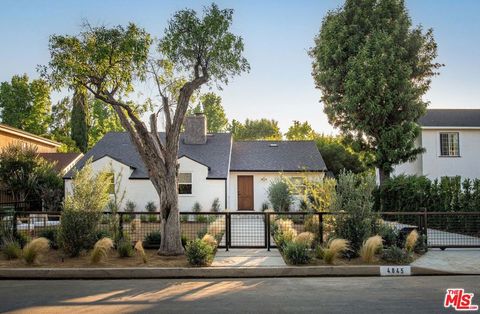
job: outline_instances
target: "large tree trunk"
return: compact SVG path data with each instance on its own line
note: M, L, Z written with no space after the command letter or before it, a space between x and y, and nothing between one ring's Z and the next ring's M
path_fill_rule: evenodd
M181 240L181 235L179 213L178 203L177 184L176 164L172 165L169 165L167 170L168 172L166 176L161 181L160 187L157 191L160 197L160 204L161 224L160 228L161 236L161 244L157 254L162 255L182 255L184 251Z

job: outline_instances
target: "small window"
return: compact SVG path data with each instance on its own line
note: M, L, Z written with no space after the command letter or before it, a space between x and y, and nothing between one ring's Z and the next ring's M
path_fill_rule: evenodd
M191 195L192 193L192 173L179 173L178 178L178 193L180 194L187 195Z
M294 193L297 195L303 194L304 190L305 192L304 178L302 177L291 177L290 180L293 186Z
M450 132L446 133L440 133L440 150L441 156L460 156L459 151L459 133L457 132Z
M115 194L115 176L113 172L110 172L106 174L109 179L109 185L108 190L109 194Z

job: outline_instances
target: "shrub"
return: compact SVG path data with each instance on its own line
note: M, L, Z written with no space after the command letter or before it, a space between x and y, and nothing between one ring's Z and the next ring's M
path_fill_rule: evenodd
M363 244L359 252L359 254L362 260L367 263L371 263L374 261L375 255L375 254L381 250L383 243L383 242L382 238L378 235L370 237L369 237Z
M159 246L161 242L161 233L158 231L152 231L145 236L144 241L144 245L147 246Z
M157 208L154 202L152 201L151 201L147 203L145 207L145 210L150 213L158 211L157 210Z
M419 236L418 232L415 230L414 230L410 232L406 239L405 244L405 250L408 252L406 253L411 253L413 252L418 240Z
M279 219L275 222L275 226L274 239L279 248L282 250L286 244L293 241L297 235L296 231L293 227L293 222L292 220L284 219Z
M320 247L318 257L323 259L327 264L334 264L337 258L342 254L348 251L349 249L349 243L347 240L343 239L331 239L324 248Z
M195 215L196 222L204 223L208 222L208 218L204 215Z
M372 214L371 210L373 205L373 201L372 192L375 187L375 179L373 175L358 174L354 174L350 172L342 172L338 178L337 189L337 193L335 198L334 207L335 211L344 211L345 214L338 215L335 220L335 236L349 240L353 254L356 255L362 245L363 241L367 239L372 234Z
M276 179L271 182L267 190L269 201L275 211L289 211L290 207L293 202L293 197L291 193L290 188L287 182L282 178Z
M398 231L381 220L380 219L377 223L375 227L375 231L378 235L382 237L385 246L392 246L397 244L399 238Z
M17 259L21 257L22 252L20 244L16 241L14 240L4 239L2 245L1 249L4 256L7 260Z
M220 203L219 198L215 198L213 202L212 201L211 210L213 212L219 212L220 210Z
M312 232L310 233L318 234L319 232L319 217L316 215L309 215L305 218L304 225L305 231Z
M103 209L106 208L110 198L109 194L110 178L106 173L102 172L94 175L91 163L91 159L89 159L83 168L74 174L71 184L71 194L67 195L65 199L64 210L62 214L58 231L58 244L69 256L76 256L84 249L89 249L93 246L101 217Z
M213 236L209 234L205 234L201 240L210 245L215 249L217 246L217 242Z
M140 255L142 259L145 264L148 262L147 256L143 247L142 241L137 241L134 247L135 251Z
M269 209L269 203L265 201L266 202L263 202L261 206L261 210L264 212Z
M283 252L288 262L295 265L307 264L311 261L312 257L309 250L309 247L303 243L298 242L288 242L285 246Z
M147 215L142 215L144 214L140 215L140 221L143 223L147 222L149 218Z
M113 248L113 243L112 239L108 238L102 238L95 243L93 250L90 257L91 262L95 264L98 263L103 260L108 256L108 252Z
M30 242L24 247L23 252L23 257L25 261L27 264L31 264L35 263L38 257L42 254L46 253L50 247L48 239L44 238L36 238Z
M389 263L402 264L409 263L411 260L411 256L404 250L396 246L392 246L388 247L382 251L382 259L387 262Z
M122 239L118 242L117 246L117 250L119 257L123 258L128 257L132 257L134 254L134 249L131 243L128 239Z
M123 221L126 223L130 223L135 217L134 213L133 215L132 213L136 211L137 206L136 203L130 200L127 200L125 206L124 212L129 214L127 214L123 215Z
M189 263L194 266L204 266L208 265L212 262L214 254L214 248L210 245L204 241L200 239L196 239L189 242L186 247L186 256Z
M420 236L415 246L414 251L416 253L425 253L427 250L427 239L426 235L420 235Z
M158 216L154 214L150 214L149 216L148 214L148 222L152 222L153 223L158 221L157 217Z
M30 239L26 234L19 232L17 232L14 236L14 240L18 242L21 248L25 247L25 246L30 240Z
M294 242L296 243L303 244L310 248L312 245L315 237L313 233L309 232L302 232L295 237Z
M200 203L199 202L195 202L192 208L192 211L196 213L200 212L202 211L202 207Z
M49 240L50 246L53 249L58 249L57 237L58 231L57 233L57 229L49 228L50 229L45 229L40 231L39 233L39 237L43 237Z
M133 219L130 225L131 229L131 232L134 233L135 233L141 229L141 220L137 218Z

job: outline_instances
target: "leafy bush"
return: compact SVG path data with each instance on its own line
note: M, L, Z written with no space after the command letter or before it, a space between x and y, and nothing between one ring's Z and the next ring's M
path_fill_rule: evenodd
M84 249L89 249L94 245L99 224L102 216L102 212L106 207L110 199L109 190L110 180L107 174L103 172L96 174L93 173L93 169L91 164L91 160L88 160L84 167L79 171L75 173L71 185L71 194L67 195L64 206L64 210L62 214L58 231L58 244L69 256L77 256Z
M349 249L349 243L347 240L343 239L331 239L327 244L325 247L320 247L317 251L317 256L325 261L325 263L330 264L334 264L337 258L342 254L348 251Z
M200 203L199 202L195 202L192 208L192 211L196 213L200 212L202 211L202 207Z
M17 241L9 239L4 239L2 243L1 250L4 256L7 260L17 259L21 257L22 252L20 244Z
M161 242L161 233L158 231L152 231L145 236L144 241L144 246L159 246Z
M275 211L289 211L290 207L293 202L293 197L290 190L289 184L282 178L276 179L271 182L267 190L269 201Z
M126 223L130 223L135 217L135 215L130 213L136 212L136 207L137 207L136 203L130 200L127 200L124 211L129 214L124 215L123 217L123 221Z
M26 234L19 232L17 232L14 236L14 240L19 243L19 244L21 248L25 247L25 246L30 240L30 239Z
M151 201L147 203L145 207L146 211L150 213L158 211L157 210L157 208L154 202L152 201Z
M312 257L309 250L309 247L303 243L297 242L287 242L283 250L283 252L288 262L295 265L307 264L311 261Z
M93 250L90 257L91 262L95 264L98 263L103 260L108 256L108 252L114 247L112 239L108 238L102 238L95 243Z
M143 223L147 222L149 218L149 216L145 215L141 214L143 215L140 215L140 221Z
M53 249L58 249L57 237L58 231L57 233L57 229L49 228L50 229L45 229L40 231L39 233L39 237L43 237L49 240L50 246Z
M213 212L219 212L220 210L220 203L219 198L215 198L213 202L212 201L211 210Z
M386 223L382 221L377 221L374 232L375 233L382 237L385 246L392 246L397 244L398 242L399 235L397 230Z
M48 239L44 238L36 238L30 242L24 247L22 256L27 264L31 264L35 263L38 257L42 254L46 253L50 247Z
M383 242L382 238L378 235L370 237L365 241L364 241L362 246L360 249L359 254L362 260L366 263L371 263L373 262L375 258L375 254L381 250L382 248Z
M181 241L183 248L185 248L188 242L188 239L186 235L185 234L181 234Z
M214 248L210 245L204 241L200 239L196 239L189 242L186 246L186 256L189 263L194 266L206 266L210 264L213 260L214 254Z
M372 211L373 201L372 192L376 185L374 175L359 174L355 174L348 172L342 172L339 176L337 186L337 192L333 206L336 211L344 211L345 213L337 216L335 220L335 236L346 239L350 242L351 250L354 255L358 253L362 244L372 233Z
M117 250L119 257L123 258L128 257L132 257L134 254L134 249L131 243L128 239L123 239L119 241L117 245Z
M195 218L196 222L204 223L208 222L208 219L206 215L195 215Z
M411 260L411 256L404 250L396 246L391 246L389 247L388 247L382 251L382 259L388 263L401 264L409 263Z
M280 250L283 250L286 245L287 244L294 241L295 237L297 236L297 232L296 231L293 227L293 221L288 219L277 219L274 225L274 239L276 243Z
M152 222L153 223L158 222L158 216L154 214L149 214L148 217L148 222Z
M265 202L263 202L261 206L261 210L264 212L269 209L269 204L266 200Z

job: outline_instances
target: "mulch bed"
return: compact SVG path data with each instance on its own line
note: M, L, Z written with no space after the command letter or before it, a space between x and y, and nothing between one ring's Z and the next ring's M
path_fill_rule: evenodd
M60 250L50 250L48 253L40 257L35 265L27 265L22 259L14 260L6 260L2 255L0 258L0 268L23 268L27 267L48 268L77 268L81 267L90 268L97 268L101 267L108 268L139 267L190 267L185 257L186 256L179 256L167 257L157 255L157 250L145 250L148 258L147 264L144 264L141 257L136 255L132 257L122 258L118 257L117 251L111 251L107 259L103 262L96 264L92 264L90 261L90 256L85 253L78 257L73 258L65 257Z

